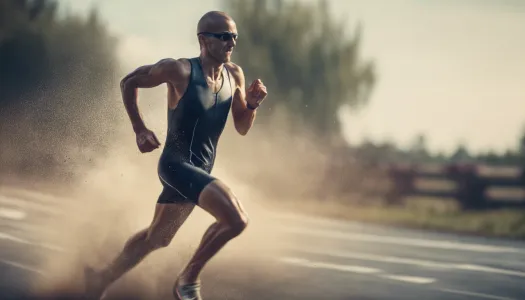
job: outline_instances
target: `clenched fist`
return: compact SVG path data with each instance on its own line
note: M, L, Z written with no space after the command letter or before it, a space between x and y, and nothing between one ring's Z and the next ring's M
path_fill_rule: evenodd
M257 108L263 102L267 95L267 90L266 88L260 79L256 79L258 80L254 80L247 90L246 97L247 106L253 109Z
M154 133L148 129L144 129L136 133L136 139L139 150L143 153L150 152L158 148L161 144Z

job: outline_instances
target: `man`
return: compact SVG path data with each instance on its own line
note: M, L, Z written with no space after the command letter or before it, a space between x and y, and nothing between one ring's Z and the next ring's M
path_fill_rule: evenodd
M240 234L248 224L247 214L231 190L220 180L210 175L215 161L217 146L231 107L236 132L245 136L253 124L257 109L267 95L267 89L260 80L255 80L246 90L243 70L229 60L238 37L235 23L231 17L222 12L213 11L205 14L198 23L197 34L200 46L200 56L192 59L164 59L155 64L140 67L125 77L121 83L123 100L134 130L138 147L142 153L150 152L160 147L160 143L154 133L146 127L140 115L137 103L137 89L155 87L165 83L168 89L168 130L164 149L159 160L158 169L159 178L164 187L158 199L152 224L131 237L118 257L107 267L96 271L90 268L85 269L86 288L89 299L100 299L107 287L135 266L154 250L167 246L196 205L211 214L217 220L206 231L197 250L175 281L173 289L174 296L181 300L200 300L200 273L207 262L229 241Z

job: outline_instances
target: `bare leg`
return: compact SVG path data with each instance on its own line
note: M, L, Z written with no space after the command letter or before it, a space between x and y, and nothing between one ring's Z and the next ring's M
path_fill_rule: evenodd
M216 218L217 221L210 226L205 233L201 242L195 253L181 273L175 284L175 287L198 282L200 273L208 261L222 248L232 239L240 234L246 227L248 223L248 218L241 205L228 187L218 180L216 180L207 186L202 192L199 201L199 206Z
M187 203L175 204L157 204L153 220L149 228L144 229L133 235L126 243L120 254L106 267L96 272L90 269L86 270L86 289L89 295L89 299L99 299L108 286L134 267L144 259L148 254L157 249L168 246L171 241L178 230L193 210L195 204Z

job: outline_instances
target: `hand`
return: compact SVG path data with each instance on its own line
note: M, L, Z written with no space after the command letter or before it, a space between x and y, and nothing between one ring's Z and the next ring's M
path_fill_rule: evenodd
M256 81L255 79L247 90L246 96L246 100L249 107L256 108L263 102L267 95L267 91L266 87L259 78Z
M139 150L143 153L150 152L154 150L160 146L161 144L154 133L148 129L144 129L136 133L136 139Z

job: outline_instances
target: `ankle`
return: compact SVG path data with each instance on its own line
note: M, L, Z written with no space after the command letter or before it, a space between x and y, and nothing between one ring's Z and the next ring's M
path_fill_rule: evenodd
M115 279L113 278L112 274L109 270L105 269L101 269L96 272L96 274L98 279L101 285L106 286L112 283Z
M189 272L184 272L180 274L177 280L177 284L180 286L190 284L199 283L200 281L199 275L197 274L192 274Z

